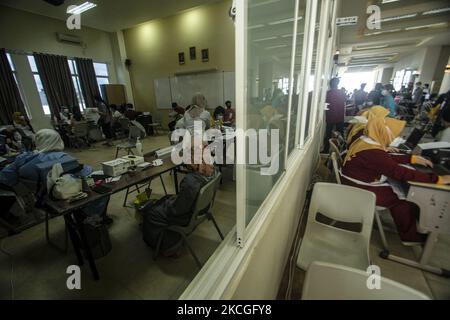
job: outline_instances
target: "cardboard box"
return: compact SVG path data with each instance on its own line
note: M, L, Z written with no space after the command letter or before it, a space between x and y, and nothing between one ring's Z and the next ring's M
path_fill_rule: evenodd
M118 159L102 163L103 170L104 174L113 177L115 177L127 172L129 167L131 166L130 161L122 158Z

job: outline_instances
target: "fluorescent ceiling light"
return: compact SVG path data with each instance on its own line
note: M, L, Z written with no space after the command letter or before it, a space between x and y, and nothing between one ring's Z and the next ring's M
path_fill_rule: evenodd
M430 28L443 26L447 26L447 24L446 22L442 22L442 23L429 24L427 25L417 26L409 27L405 28L405 30L410 31L410 30L414 30L426 28Z
M399 28L398 29L394 29L385 31L381 31L370 33L366 33L365 36L380 35L380 34L389 33L398 32L403 30Z
M250 29L255 29L259 28L264 27L264 24L258 24L256 25L250 26L246 29L252 30Z
M378 49L386 48L390 45L377 45L379 46L375 46L361 47L356 47L356 50L363 50Z
M273 46L267 47L264 49L269 50L279 48L287 47L289 45L276 45L278 46Z
M446 7L448 8L433 9L433 10L423 12L422 15L429 15L442 13L450 11L450 7Z
M294 18L289 18L287 19L279 20L277 21L269 22L269 25L274 25L281 24L285 23L292 22L296 19ZM298 20L301 20L302 18L303 17L299 17Z
M258 2L260 3L255 3L249 6L249 8L252 8L261 6L274 3L281 1L279 0L266 0L268 1Z
M257 42L272 40L276 40L278 38L276 37L268 37L266 38L256 39L252 41Z
M414 14L409 14L398 16L382 18L379 22L384 22L395 21L405 19L417 17L418 13L412 13Z
M294 36L291 34L285 34L287 35L283 35L280 37L284 38L288 38ZM296 35L300 36L305 34L304 33L299 33Z
M98 5L90 2L86 2L82 4L68 10L67 9L67 13L72 14L80 14L97 6Z

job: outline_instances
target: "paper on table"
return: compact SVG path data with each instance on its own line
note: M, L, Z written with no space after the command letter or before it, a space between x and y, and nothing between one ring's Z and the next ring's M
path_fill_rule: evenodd
M92 172L91 175L104 175L104 174L103 170L99 170Z
M137 165L137 167L141 168L145 168L152 165L150 164L152 163L146 162L144 162Z
M442 141L444 142L433 142L420 144L417 146L419 146L421 150L436 149L445 149L450 148L450 143L448 142Z

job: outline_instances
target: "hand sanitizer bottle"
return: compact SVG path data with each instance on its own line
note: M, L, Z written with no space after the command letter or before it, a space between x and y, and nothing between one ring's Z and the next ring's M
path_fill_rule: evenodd
M142 156L143 154L143 150L142 143L141 143L139 138L137 138L136 144L136 148L137 154L138 156Z

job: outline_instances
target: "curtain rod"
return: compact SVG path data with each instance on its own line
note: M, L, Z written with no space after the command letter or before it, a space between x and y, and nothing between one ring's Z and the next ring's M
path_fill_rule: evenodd
M5 49L7 53L19 55L33 55L34 53L35 52L21 50L15 49ZM108 61L107 62L101 61L95 61L93 58L93 62L96 62L105 63L109 65L112 63ZM67 56L68 59L73 59L77 57L75 57ZM43 53L46 54L50 54L48 53Z

